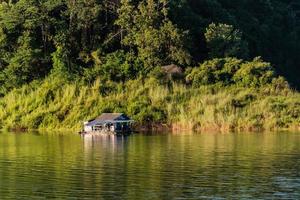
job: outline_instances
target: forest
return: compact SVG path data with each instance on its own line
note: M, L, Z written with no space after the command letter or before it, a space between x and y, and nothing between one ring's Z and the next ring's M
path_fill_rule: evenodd
M1 0L0 9L0 127L11 129L80 129L83 120L91 119L103 112L123 112L133 117L139 126L151 128L168 127L174 129L259 130L274 129L300 128L300 95L297 91L300 87L300 64L299 60L300 42L300 2L294 0L121 0ZM169 76L161 67L172 64L179 66L183 71L179 76Z

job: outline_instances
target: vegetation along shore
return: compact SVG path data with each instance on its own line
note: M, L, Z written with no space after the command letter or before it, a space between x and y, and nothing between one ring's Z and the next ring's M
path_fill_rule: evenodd
M102 113L112 112L125 113L136 121L135 125L140 129L207 130L222 130L226 131L241 130L265 130L300 129L300 94L297 90L300 85L299 78L300 19L297 1L286 2L281 0L261 1L254 4L249 0L232 3L224 0L209 1L205 0L192 1L178 0L118 0L97 1L45 0L41 1L29 0L19 0L0 3L0 128L21 130L32 129L80 130L84 120L92 119Z

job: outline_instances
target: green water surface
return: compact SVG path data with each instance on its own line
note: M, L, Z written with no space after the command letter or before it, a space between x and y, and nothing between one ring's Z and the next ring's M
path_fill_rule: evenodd
M24 134L0 133L0 199L129 199L136 200L147 199L151 200L188 199L300 199L300 133L272 133L238 134L164 134L149 135L137 134L126 137L102 136L87 136L83 137L76 134L40 134L28 133Z

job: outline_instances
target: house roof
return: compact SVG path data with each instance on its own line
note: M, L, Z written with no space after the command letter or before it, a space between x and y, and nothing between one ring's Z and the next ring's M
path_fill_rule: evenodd
M122 113L103 113L103 114L96 118L96 120L101 121L105 121L120 120L129 120L131 119Z
M121 122L126 121L132 121L129 117L122 113L104 113L98 117L94 120L90 121L85 125L88 126L93 126L97 124L101 124L110 123L110 122L112 123L117 121Z
M162 68L165 73L172 74L179 74L183 73L183 72L182 68L174 64L170 64L172 65L167 65L162 67Z
M84 125L87 126L94 126L100 123L102 121L94 120L92 121L91 121Z

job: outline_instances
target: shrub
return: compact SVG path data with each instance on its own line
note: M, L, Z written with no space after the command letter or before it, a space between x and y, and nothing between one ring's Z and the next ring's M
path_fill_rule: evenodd
M258 57L252 61L246 62L235 58L231 58L215 59L207 61L202 64L198 68L194 68L186 77L187 82L192 84L194 88L195 87L199 87L204 85L208 85L229 86L235 84L242 87L257 87L264 86L268 84L275 84L279 88L286 87L287 84L283 78L277 77L275 72L270 63L264 62Z
M240 69L234 74L233 79L238 85L246 87L256 87L263 86L267 84L271 84L274 78L276 78L276 75L274 70L270 64L271 63L263 62L259 56L252 61L250 62L246 62L242 64L241 63Z
M196 68L193 69L190 74L188 74L186 78L187 82L192 83L193 87L198 87L202 85L207 85L218 84L223 86L227 86L234 83L232 79L234 75L239 68L242 62L243 61L235 58L224 58L222 59L215 59L208 61L207 61L200 65L200 67Z

